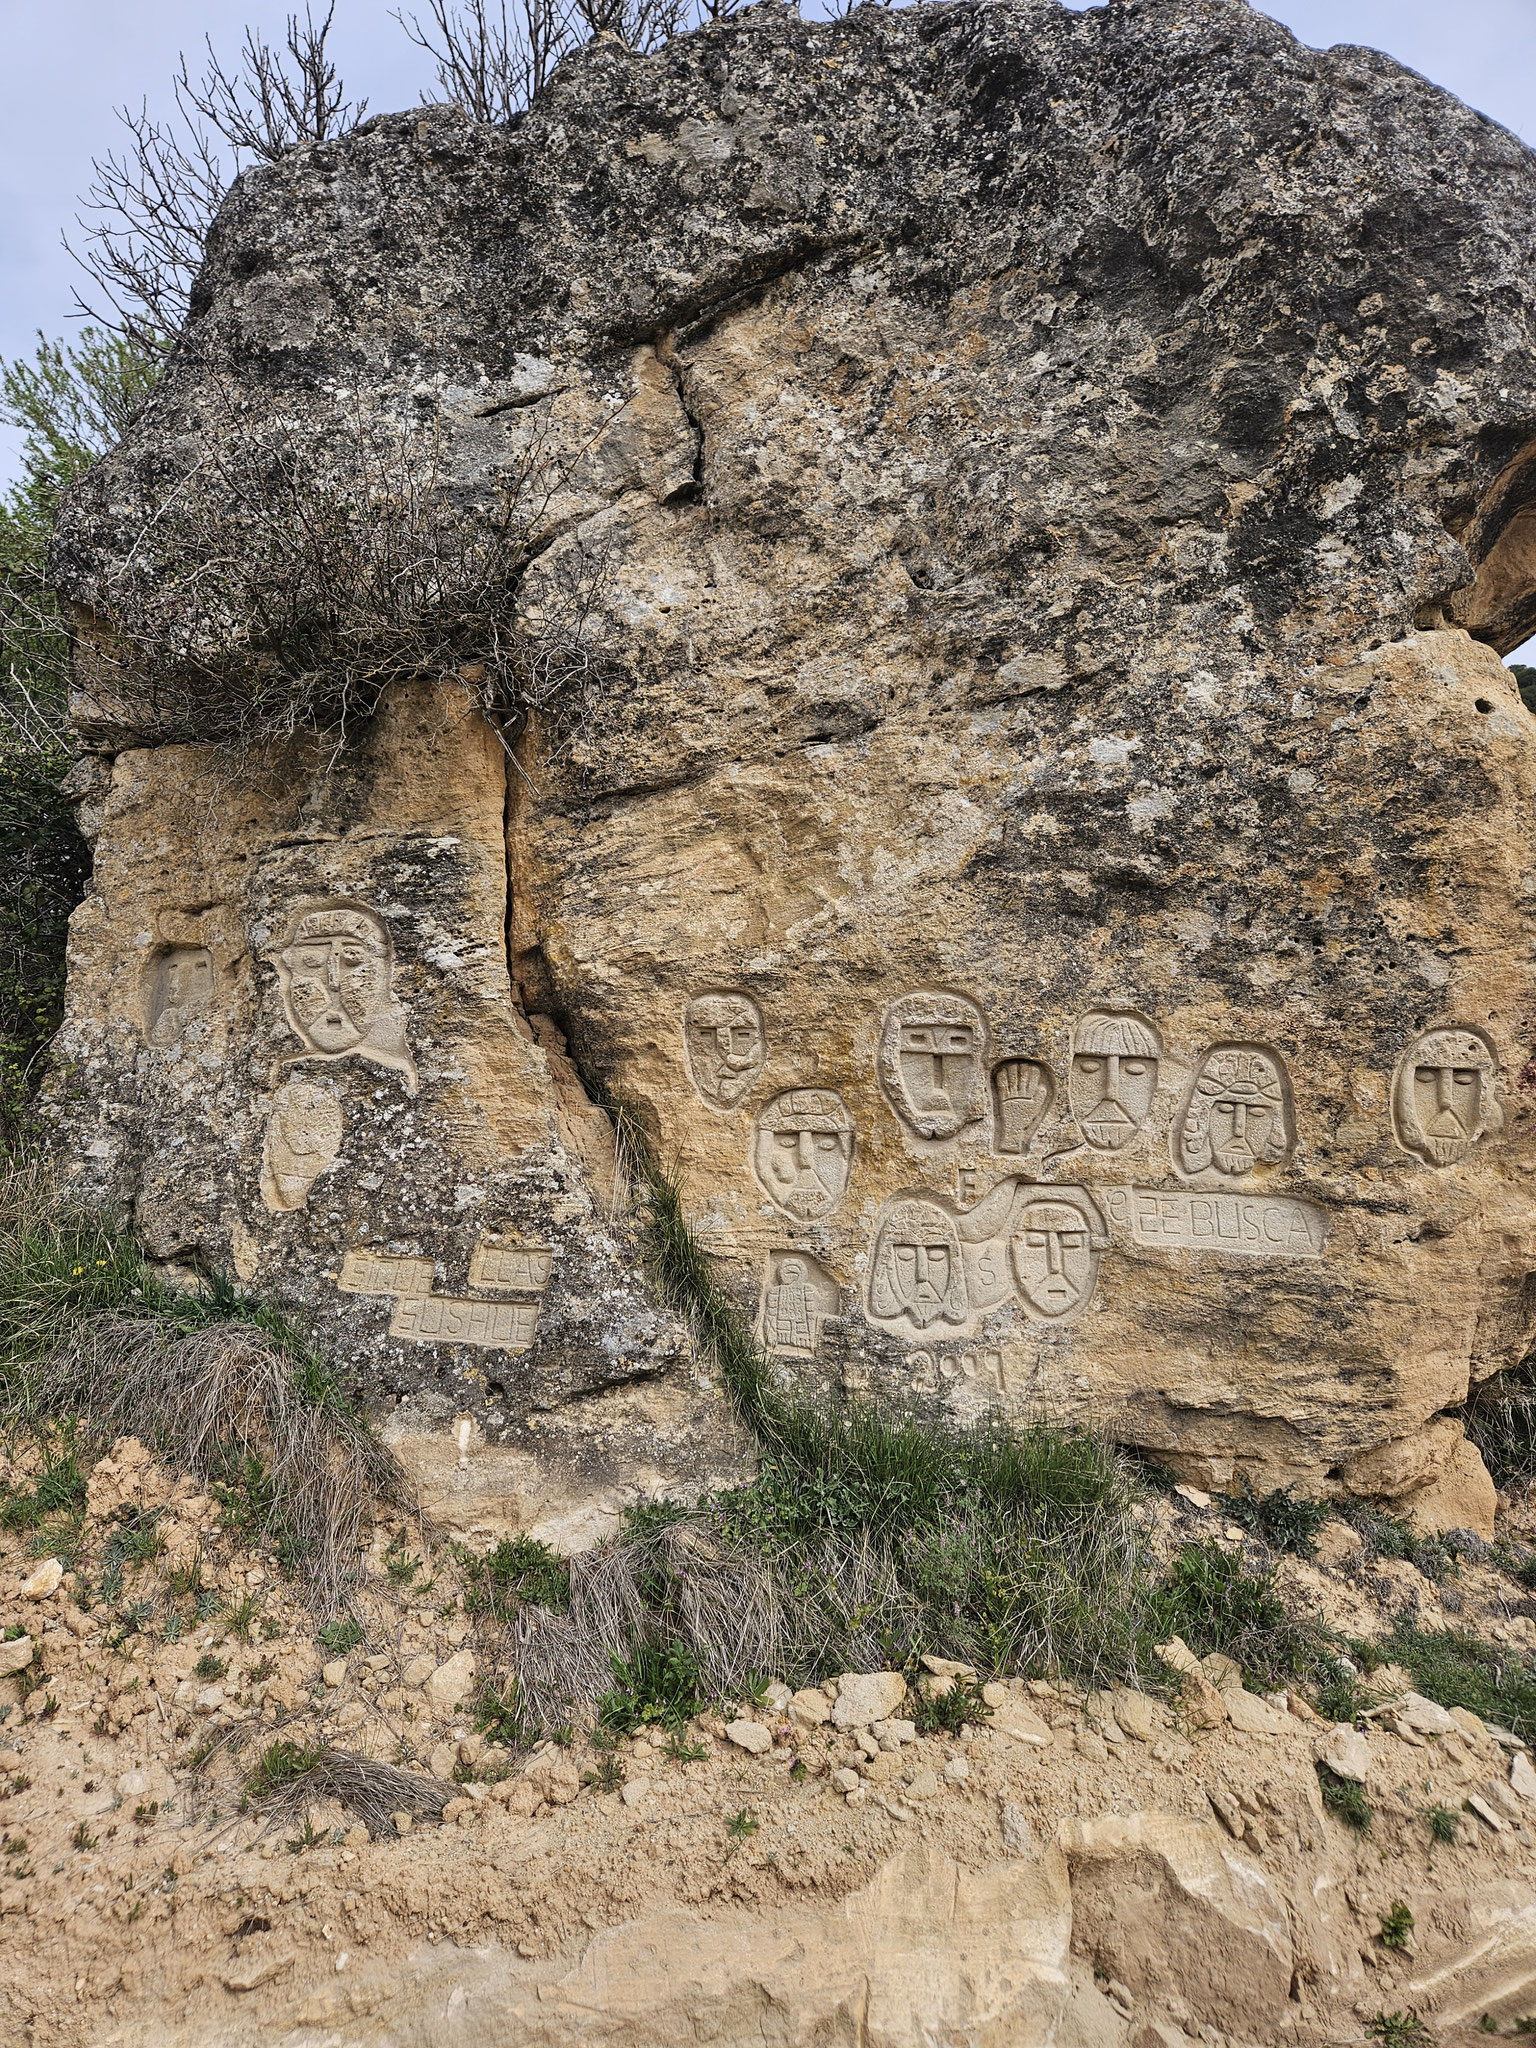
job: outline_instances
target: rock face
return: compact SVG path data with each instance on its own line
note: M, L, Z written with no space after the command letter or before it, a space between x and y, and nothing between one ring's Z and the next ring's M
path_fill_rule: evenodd
M435 1453L444 1485L505 1445L492 1489L543 1499L534 1447L643 1486L720 1466L727 1440L672 1327L628 1269L609 1138L564 1055L641 1109L702 1233L787 1376L940 1411L1093 1414L1202 1483L1344 1485L1485 1527L1487 1478L1442 1413L1529 1343L1535 729L1498 657L1536 626L1529 500L1536 430L1536 159L1506 132L1369 50L1310 51L1236 0L1153 0L1078 13L1039 3L878 11L813 26L773 3L641 59L604 40L569 62L518 127L491 130L443 108L390 117L241 180L218 222L186 346L127 443L79 493L61 539L61 576L88 620L132 545L135 478L184 472L232 403L338 434L347 418L428 423L463 501L542 464L548 544L522 577L520 615L535 629L578 600L591 680L529 719L513 774L461 691L401 687L342 766L276 743L237 789L198 748L118 751L99 813L97 885L78 917L58 1120L88 1186L127 1198L164 1257L226 1263L307 1301L374 1389L462 1432ZM109 755L132 723L87 677L81 727Z

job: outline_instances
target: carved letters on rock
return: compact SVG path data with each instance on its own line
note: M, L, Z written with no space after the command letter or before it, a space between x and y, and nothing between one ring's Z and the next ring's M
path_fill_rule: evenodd
M1476 1027L1457 1025L1425 1031L1408 1047L1398 1065L1392 1091L1393 1125L1399 1144L1433 1166L1442 1167L1460 1163L1484 1135L1503 1126L1496 1092L1498 1060L1488 1039Z
M1082 1016L1074 1030L1068 1080L1068 1101L1086 1143L1098 1151L1115 1152L1129 1144L1150 1113L1158 1082L1162 1048L1161 1034L1148 1019L1136 1012L1093 1010Z
M1230 1043L1212 1046L1199 1062L1176 1121L1173 1139L1174 1160L1180 1170L1191 1175L1212 1171L1234 1181L1249 1175L1258 1167L1284 1165L1295 1149L1295 1133L1289 1081L1279 1055L1256 1044Z
M834 1211L846 1192L853 1159L854 1121L840 1095L829 1089L803 1087L782 1092L760 1111L753 1133L752 1166L760 1188L783 1213L801 1224L819 1220Z
M417 1070L406 1040L404 1014L393 993L393 943L383 919L367 905L348 899L331 899L306 906L295 915L285 939L273 954L286 1020L307 1049L301 1057L338 1060L355 1054L403 1075L410 1095L417 1091Z
M767 1259L758 1330L766 1350L812 1357L818 1348L823 1322L838 1312L840 1297L837 1281L813 1255L797 1249L771 1251Z
M950 992L922 990L899 998L886 1009L880 1041L879 1075L884 1093L896 1115L916 1136L931 1140L948 1139L986 1113L988 1034L983 1013L969 998Z
M683 1012L683 1042L688 1071L696 1091L707 1104L723 1113L735 1109L760 1079L766 1059L766 1035L761 1011L751 997L736 991L711 990L690 997Z
M552 1271L553 1253L545 1246L501 1246L481 1239L471 1255L470 1285L531 1294L530 1300L493 1300L431 1293L435 1261L419 1255L392 1255L357 1249L347 1252L338 1285L341 1292L394 1295L395 1305L388 1334L420 1344L465 1344L511 1352L525 1352L534 1341L543 1292Z
M208 1009L214 995L215 973L211 955L205 946L184 944L161 948L151 959L147 972L146 1005L147 1035L151 1045L164 1048L178 1043L189 1023Z
M275 1091L265 1131L260 1184L264 1205L276 1214L305 1208L313 1183L336 1162L345 1129L341 1105L329 1091L305 1080L294 1078Z
M1255 1257L1320 1258L1328 1234L1328 1213L1315 1204L1295 1197L1224 1192L1198 1193L1183 1189L1156 1189L1119 1186L1095 1190L1113 1226L1128 1232L1137 1245L1167 1249L1211 1250Z

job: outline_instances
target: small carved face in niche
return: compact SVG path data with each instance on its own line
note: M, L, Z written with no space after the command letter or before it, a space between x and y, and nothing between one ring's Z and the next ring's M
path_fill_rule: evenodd
M304 1208L315 1180L335 1163L342 1141L345 1120L337 1098L311 1082L291 1079L275 1092L264 1139L261 1190L265 1205L276 1214Z
M1201 1060L1179 1120L1175 1141L1178 1162L1184 1171L1192 1173L1212 1169L1233 1179L1250 1173L1256 1166L1282 1164L1294 1148L1294 1130L1285 1075L1277 1057L1255 1046L1230 1045L1211 1048Z
M1425 1032L1408 1050L1400 1064L1393 1092L1394 1123L1400 1144L1435 1166L1448 1166L1465 1158L1479 1138L1502 1123L1495 1092L1497 1058L1483 1034L1467 1026Z
M1068 1199L1042 1196L1029 1202L1013 1225L1009 1240L1010 1260L1016 1284L1026 1306L1045 1321L1066 1320L1086 1306L1095 1289L1100 1254L1108 1242L1100 1220Z
M837 1283L815 1258L799 1251L770 1253L762 1306L761 1329L764 1344L769 1350L814 1355L825 1319L837 1312L839 1297Z
M766 1043L762 1016L755 1001L742 993L712 990L692 997L685 1006L683 1020L684 1047L690 1076L700 1096L712 1107L725 1111L735 1108L760 1078L765 1061Z
M149 1042L162 1048L178 1041L189 1021L206 1010L213 997L215 981L212 957L206 948L182 944L162 951L150 965Z
M994 1148L1000 1154L1023 1153L1051 1107L1056 1087L1050 1069L1039 1061L1020 1058L1000 1062L993 1072L995 1115Z
M946 992L919 991L894 1001L886 1010L878 1059L881 1082L894 1111L917 1135L931 1140L951 1137L986 1110L987 1026L980 1010L965 997Z
M393 948L388 930L379 916L362 904L335 901L301 913L275 958L287 1022L314 1056L333 1060L355 1053L406 1074L409 1092L416 1092L416 1068L405 1039L403 1016L392 995Z
M1098 1150L1118 1151L1128 1144L1149 1114L1156 1091L1162 1047L1160 1036L1149 1022L1133 1012L1093 1011L1081 1018L1074 1033L1067 1089L1072 1112L1088 1144Z
M878 1231L872 1265L870 1308L873 1317L888 1321L906 1320L920 1331L941 1320L958 1326L968 1315L967 1289L958 1232L954 1219L935 1203L915 1198L896 1201L885 1214Z
M760 1112L754 1134L753 1163L755 1176L766 1194L786 1214L801 1222L818 1220L831 1212L845 1195L851 1169L854 1141L854 1120L839 1096L831 1090L800 1088L782 1093Z

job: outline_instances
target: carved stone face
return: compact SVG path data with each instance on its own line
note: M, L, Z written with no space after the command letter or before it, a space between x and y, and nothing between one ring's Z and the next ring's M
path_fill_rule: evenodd
M1435 1166L1453 1165L1466 1157L1476 1142L1500 1121L1493 1086L1498 1067L1492 1049L1480 1033L1467 1028L1450 1028L1424 1033L1409 1049L1400 1065L1394 1090L1393 1111L1397 1137L1404 1146Z
M266 1206L275 1212L288 1212L304 1207L315 1180L333 1165L339 1153L344 1127L343 1113L337 1100L327 1091L308 1081L291 1080L275 1092L264 1140L261 1189Z
M877 1236L872 1269L870 1307L872 1316L887 1321L905 1320L918 1330L925 1330L936 1322L963 1323L968 1313L967 1290L958 1233L953 1218L937 1205L917 1198L897 1201L886 1213Z
M761 1076L767 1051L762 1015L753 999L737 992L708 992L692 997L685 1006L683 1024L685 1053L690 1076L702 1099L721 1111L735 1108Z
M1277 1057L1258 1047L1233 1045L1212 1047L1201 1060L1178 1124L1174 1142L1180 1167L1191 1173L1212 1169L1233 1179L1246 1175L1259 1166L1284 1163L1294 1148L1294 1132L1285 1077Z
M946 992L919 991L892 1002L884 1016L879 1061L880 1077L887 1097L898 1116L919 1136L930 1139L949 1138L984 1112L986 1104L987 1029L982 1013L967 998Z
M177 1042L188 1023L207 1008L214 994L214 971L211 955L203 946L175 946L160 955L151 969L149 1042L159 1047Z
M315 907L301 914L275 958L285 1013L290 1026L312 1055L332 1060L356 1053L406 1074L410 1092L415 1092L416 1068L405 1040L403 1016L392 995L393 948L388 929L378 915L359 903L339 902Z
M1001 1061L993 1072L994 1109L994 1150L1001 1154L1023 1153L1049 1111L1056 1089L1050 1069L1039 1061L1021 1058Z
M1144 1019L1131 1012L1090 1012L1081 1019L1074 1033L1068 1088L1070 1107L1087 1143L1098 1150L1118 1151L1128 1144L1149 1114L1156 1091L1162 1047L1158 1032Z
M782 1093L760 1112L754 1134L753 1161L754 1174L766 1195L787 1215L801 1222L815 1221L831 1213L846 1193L853 1158L854 1120L839 1096L831 1090L804 1088Z
M1104 1236L1093 1220L1071 1202L1054 1199L1031 1200L1016 1220L1009 1239L1010 1262L1017 1288L1027 1307L1044 1320L1063 1321L1084 1308L1093 1294Z

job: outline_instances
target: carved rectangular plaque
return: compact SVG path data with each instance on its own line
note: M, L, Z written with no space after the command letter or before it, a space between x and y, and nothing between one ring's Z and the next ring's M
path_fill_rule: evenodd
M434 1272L434 1261L429 1257L385 1254L363 1250L351 1250L346 1253L337 1285L340 1291L375 1295L420 1296L430 1293Z
M1315 1258L1321 1256L1328 1228L1328 1214L1316 1205L1293 1197L1217 1191L1099 1187L1092 1190L1112 1225L1129 1232L1137 1244L1160 1248L1213 1250L1258 1257Z
M482 1242L477 1244L472 1255L469 1276L470 1286L499 1289L520 1293L541 1293L549 1281L553 1254L548 1248L533 1246L500 1246Z
M533 1342L539 1309L537 1301L492 1301L460 1297L430 1295L402 1298L397 1304L388 1334L422 1343L466 1344L512 1352L526 1350Z

